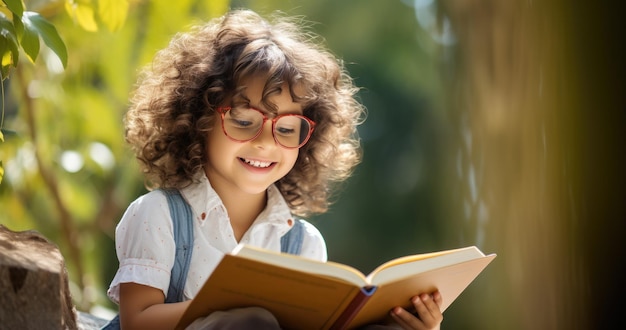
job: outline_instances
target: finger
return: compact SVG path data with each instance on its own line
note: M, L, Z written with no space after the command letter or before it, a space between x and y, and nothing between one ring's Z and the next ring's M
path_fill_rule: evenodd
M419 318L427 328L431 328L439 324L443 320L443 316L438 305L433 297L429 294L422 294L422 295L414 297L413 302L414 305L418 314Z
M430 299L430 295L426 294L422 294L412 298L412 302L418 315L420 319L424 320L425 318L429 317L430 313L429 306L428 308L427 302L428 304ZM430 301L431 304L433 302L431 301Z
M395 307L390 313L395 322L399 325L404 329L427 329L423 325L421 321L414 315L410 313L406 310L400 307Z
M435 291L432 295L434 300L437 305L440 311L443 303L443 298L440 292L439 291Z
M427 312L418 315L427 328L430 328L442 322L443 320L443 315L439 306L435 300L434 297L428 294L422 294L418 300L421 300L422 304Z

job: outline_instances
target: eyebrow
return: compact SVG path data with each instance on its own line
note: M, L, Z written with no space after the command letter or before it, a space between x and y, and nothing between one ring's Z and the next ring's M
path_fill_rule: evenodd
M247 94L248 86L246 86L240 90L233 95L230 102L233 106L244 103L249 107L257 110L262 112L266 114L273 114L272 110L265 110L259 107L252 105L250 99ZM296 102L292 98L292 103L300 106L297 108L289 108L288 110L284 110L281 114L293 114L304 115L305 104ZM261 103L263 101L261 98Z
M293 109L281 110L280 114L279 114L277 110L276 113L262 109L258 107L248 104L247 106L252 109L254 109L266 114L274 114L279 115L288 114L294 114L303 115L304 111L300 107L300 109L293 108Z

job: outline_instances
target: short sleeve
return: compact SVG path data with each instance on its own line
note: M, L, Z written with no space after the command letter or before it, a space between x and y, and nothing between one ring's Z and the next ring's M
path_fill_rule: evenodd
M302 219L304 226L304 235L303 244L301 250L300 256L324 262L328 261L327 260L327 250L324 238L316 227L308 222Z
M116 229L116 250L120 265L107 293L111 300L119 304L119 284L132 282L156 288L162 290L165 298L168 290L170 279L170 273L175 257L175 245L173 234L172 222L166 197L161 191L152 191L134 201L127 209Z

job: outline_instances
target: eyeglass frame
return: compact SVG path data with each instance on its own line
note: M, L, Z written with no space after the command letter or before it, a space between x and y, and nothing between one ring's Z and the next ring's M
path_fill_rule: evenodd
M304 146L310 139L315 128L316 124L313 120L303 115L297 114L285 114L277 115L270 119L265 112L257 108L250 106L246 106L251 110L259 112L263 117L263 121L257 133L251 138L243 140L236 139L232 137L226 132L225 123L225 114L234 107L229 106L217 107L216 111L220 113L222 130L226 137L233 141L243 143L251 141L259 137L263 130L266 121L271 119L272 125L271 130L272 136L275 142L276 143L283 148L288 149L298 149ZM303 119L309 123L309 129L307 135L304 141L297 146L291 147L286 146L279 142L275 134L275 125L278 120L284 117L288 117L293 116Z

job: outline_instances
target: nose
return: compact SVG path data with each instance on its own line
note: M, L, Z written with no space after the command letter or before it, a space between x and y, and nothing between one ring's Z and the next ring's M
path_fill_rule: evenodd
M276 142L273 135L272 121L268 120L264 122L261 132L257 138L252 141L255 146L261 148L274 147L276 146Z

